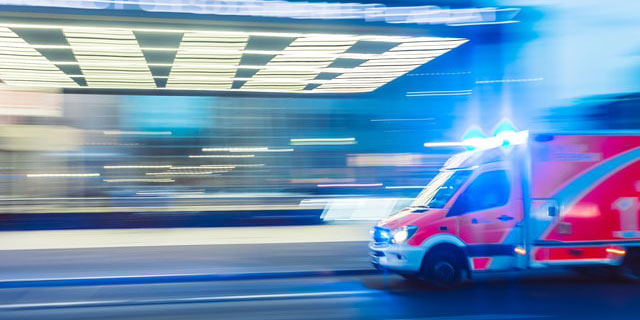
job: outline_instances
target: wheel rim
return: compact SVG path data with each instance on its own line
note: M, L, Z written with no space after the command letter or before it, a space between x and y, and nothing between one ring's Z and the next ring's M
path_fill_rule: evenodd
M455 269L452 264L446 261L440 261L434 265L434 274L436 278L445 283L447 283L452 282L455 276Z

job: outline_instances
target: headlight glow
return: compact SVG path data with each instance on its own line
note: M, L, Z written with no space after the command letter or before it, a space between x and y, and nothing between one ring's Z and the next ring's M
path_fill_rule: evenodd
M417 226L411 225L407 226L405 226L395 229L391 232L392 239L392 243L399 244L401 244L407 241L417 230Z
M394 243L402 243L408 239L408 231L405 229L404 229L394 233L393 237Z

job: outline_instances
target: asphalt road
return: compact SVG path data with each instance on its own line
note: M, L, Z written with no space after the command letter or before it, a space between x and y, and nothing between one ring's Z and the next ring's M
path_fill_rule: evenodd
M637 319L640 312L640 286L591 280L564 274L504 280L484 280L448 291L434 290L409 283L398 277L384 275L349 277L321 277L266 280L132 285L1 289L0 294L0 319L238 319L499 319Z
M369 269L367 242L334 242L332 243L291 243L269 244L207 245L196 245L145 247L103 248L28 250L8 250L0 251L0 280L81 277L103 277L122 276L219 273L227 274L265 272Z
M485 277L452 290L436 290L412 283L394 275L322 276L267 279L181 282L144 283L121 285L82 285L0 288L0 319L294 319L584 319L637 319L640 314L640 285L584 278L570 273L559 272L504 274ZM72 276L121 276L215 272L225 273L369 268L365 243L361 242L331 243L156 247L7 251L0 252L0 273L3 279Z

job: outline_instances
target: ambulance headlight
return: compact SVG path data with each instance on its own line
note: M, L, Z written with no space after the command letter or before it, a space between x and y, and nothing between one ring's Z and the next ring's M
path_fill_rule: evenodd
M407 226L405 226L392 230L391 234L392 236L392 243L399 244L401 244L407 241L417 230L417 226L411 225Z

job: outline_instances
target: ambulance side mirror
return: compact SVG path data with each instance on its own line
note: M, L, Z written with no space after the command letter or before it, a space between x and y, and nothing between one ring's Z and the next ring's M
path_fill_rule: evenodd
M548 209L548 215L552 217L555 217L557 214L557 208L554 206L549 206Z

